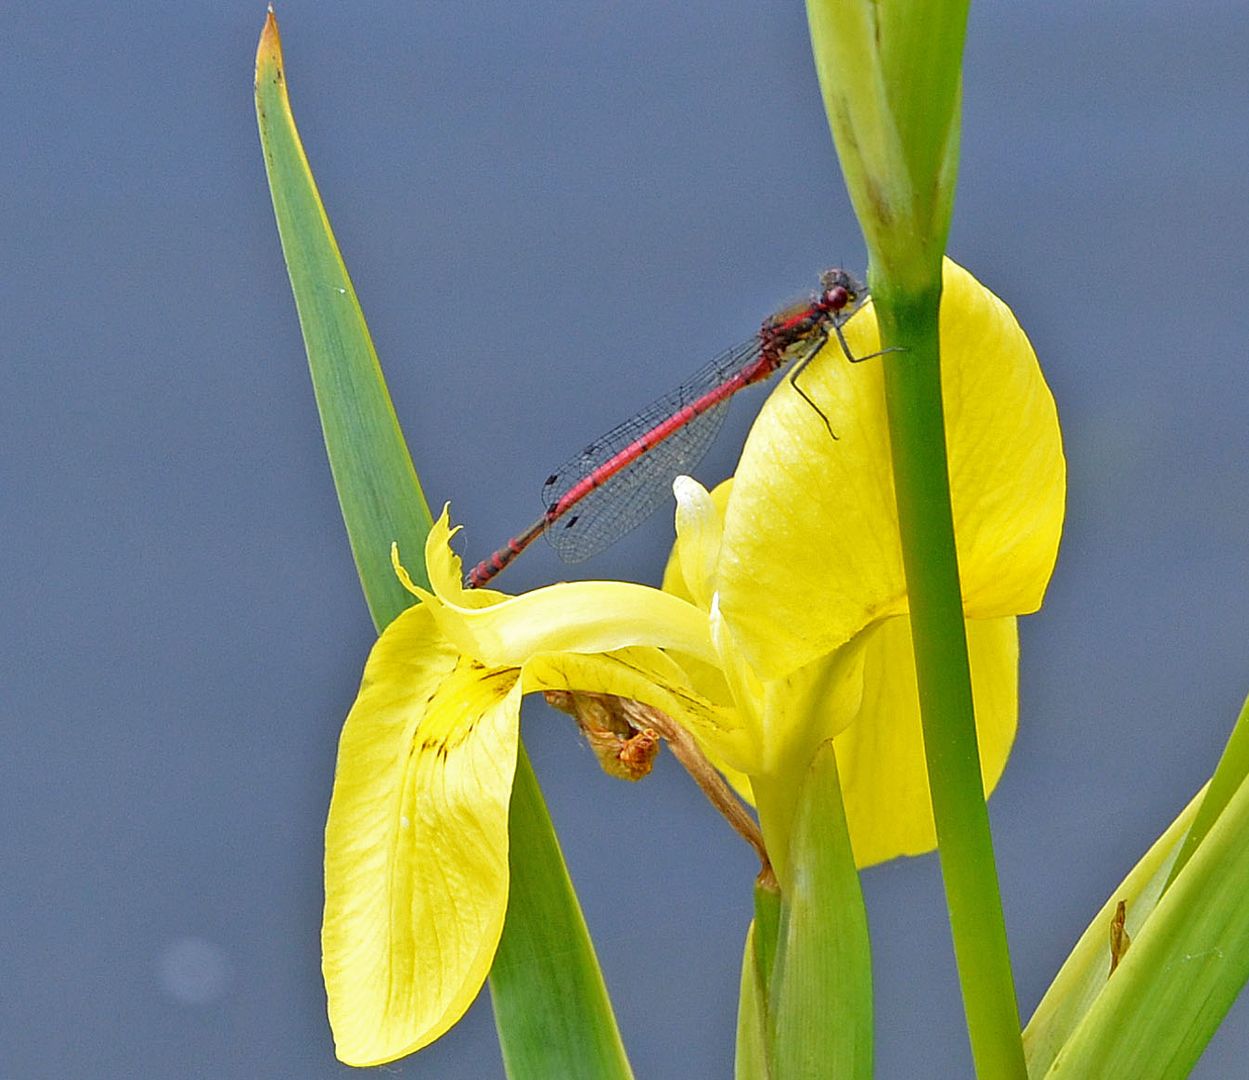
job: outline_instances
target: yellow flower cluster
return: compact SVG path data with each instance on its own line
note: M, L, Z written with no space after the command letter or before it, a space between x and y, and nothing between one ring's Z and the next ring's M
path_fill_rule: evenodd
M507 818L523 694L551 690L611 694L653 706L680 723L758 812L768 851L782 879L796 781L819 745L833 738L856 860L862 866L935 845L924 759L879 362L850 365L834 345L803 373L804 389L828 415L838 438L834 443L819 416L782 380L749 436L734 480L709 493L687 477L676 483L678 537L661 590L620 582L563 583L518 596L464 589L446 511L428 537L425 557L432 589L382 633L366 665L360 693L344 725L327 831L324 972L338 1055L355 1066L383 1063L432 1043L461 1017L486 979L500 935L508 896ZM942 376L953 502L983 773L990 789L1005 765L1017 720L1017 616L1039 607L1055 560L1063 516L1065 468L1055 406L1026 337L1006 305L953 263L947 262L941 316ZM865 356L879 348L870 303L844 327L851 350Z

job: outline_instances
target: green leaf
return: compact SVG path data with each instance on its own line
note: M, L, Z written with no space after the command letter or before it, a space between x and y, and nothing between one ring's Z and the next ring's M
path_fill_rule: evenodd
M518 762L511 807L510 893L505 931L496 954L490 982L495 1019L508 1077L516 1078L584 1077L588 1080L629 1080L632 1075L594 951L534 774L526 756Z
M357 296L330 227L291 112L276 21L270 11L256 57L255 96L260 135L280 238L298 313L331 468L354 558L369 608L380 631L413 600L398 581L390 564L390 545L396 541L410 571L424 581L424 541L433 521L404 440Z
M1249 771L1249 700L1244 704L1212 780L1188 805L1118 887L1088 927L1046 993L1023 1034L1030 1076L1044 1076L1073 1032L1107 986L1109 965L1108 930L1117 904L1121 899L1126 905L1126 930L1134 941L1151 916L1164 892L1169 889L1228 805Z
M1090 923L1046 992L1024 1031L1023 1038L1029 1077L1039 1077L1044 1075L1078 1024L1107 985L1110 962L1109 938L1111 922L1119 900L1126 903L1126 929L1134 940L1157 905L1180 841L1192 822L1202 799L1199 792L1114 891Z
M772 987L774 1075L785 1080L869 1080L872 1074L872 984L867 918L846 823L833 744L827 741L817 751L801 790L790 848L790 862L782 889L780 943Z
M1242 783L1191 858L1138 931L1129 951L1044 1075L1051 1078L1131 1077L1135 1080L1171 1080L1186 1077L1249 975L1249 820L1249 783Z
M1205 797L1166 880L1168 888L1185 865L1249 773L1249 698L1242 707L1226 746L1210 782Z
M770 1080L769 1056L769 1039L767 1029L768 999L767 982L761 969L757 936L757 919L752 922L747 934L742 964L735 1052L735 1080Z
M770 870L767 881L756 881L754 892L754 946L756 962L764 987L771 986L778 948L782 910L780 891Z
M736 1050L736 1080L767 1080L771 1075L772 1016L770 1006L770 991L778 946L781 915L781 898L775 879L769 870L766 880L757 880L754 889L755 917L748 932L740 985Z
M255 83L257 117L277 223L304 338L330 464L363 590L375 625L381 630L413 601L398 582L390 565L390 545L396 540L412 574L424 579L424 543L432 519L401 431L362 312L324 210L291 111L276 19L270 10L257 52ZM496 1018L508 1070L513 1080L540 1080L562 1074L595 1080L628 1080L631 1075L585 924L525 750L520 747L509 821L512 881L507 917L498 953L507 972L491 979Z

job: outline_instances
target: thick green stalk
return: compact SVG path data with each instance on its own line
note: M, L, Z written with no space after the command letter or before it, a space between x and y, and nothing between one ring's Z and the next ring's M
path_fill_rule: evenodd
M979 764L960 585L953 530L942 408L938 322L943 252L954 198L960 135L961 58L969 0L808 0L807 7L816 65L833 136L869 252L869 279L885 348L901 349L883 358L896 490L930 785L953 936L977 1073L986 1080L1025 1075L1017 1012Z
M886 392L900 526L928 772L950 921L976 1071L983 1080L1025 1076L1019 1021L979 761L965 629L951 507L941 391L938 322L940 295L939 264L933 286L921 292L890 289L888 282L872 281L883 345L904 349L884 357Z

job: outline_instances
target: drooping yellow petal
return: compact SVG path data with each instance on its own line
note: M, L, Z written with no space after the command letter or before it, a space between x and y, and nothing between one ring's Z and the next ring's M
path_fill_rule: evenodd
M832 439L816 412L783 380L770 397L746 444L726 511L719 579L720 608L746 658L763 677L779 677L842 644L876 619L905 612L906 602L884 400L882 359L850 364L833 340L800 377L803 388L827 414L837 439ZM942 373L953 504L966 613L973 619L1026 613L1039 607L1056 556L1065 500L1065 467L1055 407L1029 342L1007 306L962 269L947 260L941 314ZM870 303L844 329L852 352L863 357L880 348Z
M835 651L780 679L761 682L761 706L752 713L755 755L743 765L751 780L751 792L759 812L759 820L774 868L783 882L790 838L803 777L820 745L839 734L861 717L865 700L866 654L871 632L862 634Z
M691 604L659 590L627 582L587 581L549 586L474 610L435 602L433 612L442 632L465 653L492 667L517 666L535 654L550 652L601 653L636 645L649 645L713 662L717 657L709 634L706 615Z
M714 663L717 659L704 612L677 596L628 582L593 581L558 584L513 597L495 591L463 588L459 557L450 550L448 514L446 508L430 532L426 548L427 567L434 593L415 590L427 603L442 633L463 653L490 667L517 667L536 654L552 652L600 653L647 644Z
M521 692L516 671L493 671L459 655L440 634L426 605L404 611L382 634L369 657L359 695L343 729L326 837L326 898L323 931L323 968L337 1053L345 1063L362 1066L390 1061L430 1043L454 1024L473 1001L489 971L502 927L508 892L508 809L515 766Z
M886 620L866 633L863 707L854 723L834 741L856 863L866 867L900 855L920 854L936 847L914 669L909 618L898 617ZM1002 774L1016 730L1018 642L1015 617L966 622L981 765L987 796Z
M635 648L607 654L545 654L533 657L523 668L523 691L565 690L611 694L648 705L665 713L692 734L707 754L718 762L750 759L754 745L753 732L747 730L735 710L710 701L691 688L687 674L667 656L655 649Z

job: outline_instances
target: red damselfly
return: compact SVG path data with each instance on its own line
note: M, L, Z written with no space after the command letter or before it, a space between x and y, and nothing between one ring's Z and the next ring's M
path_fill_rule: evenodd
M767 318L752 338L717 357L674 390L594 442L545 480L543 490L544 513L536 522L476 566L467 577L469 587L483 587L543 533L565 562L578 562L596 554L646 518L670 496L672 479L694 467L708 450L724 418L729 399L741 389L769 378L788 362L795 362L787 381L816 412L835 439L827 417L798 384L797 377L834 334L849 361L869 358L853 356L840 329L867 296L864 287L846 271L832 268L821 275L819 291Z

